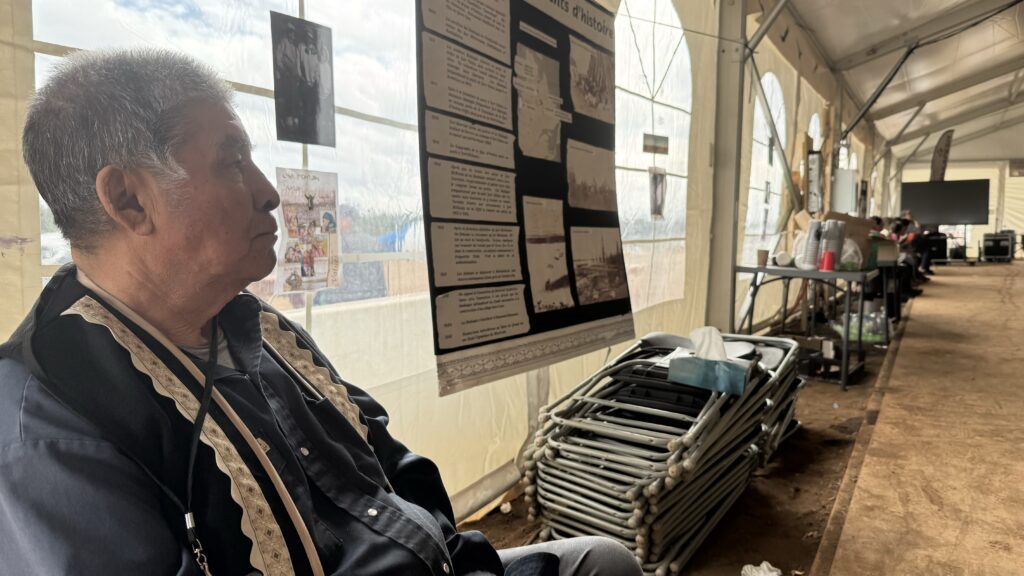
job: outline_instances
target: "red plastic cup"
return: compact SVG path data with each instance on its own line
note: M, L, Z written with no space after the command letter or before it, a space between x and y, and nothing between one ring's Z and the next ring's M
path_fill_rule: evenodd
M835 271L835 253L832 251L825 251L822 256L819 268L820 271Z

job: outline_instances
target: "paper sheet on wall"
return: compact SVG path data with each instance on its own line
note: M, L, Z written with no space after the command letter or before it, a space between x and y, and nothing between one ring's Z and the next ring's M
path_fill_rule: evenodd
M418 0L419 119L422 181L434 331L440 391L444 395L609 346L635 336L618 220L614 163L614 15L588 0Z
M297 169L277 168L277 187L281 200L283 240L280 244L277 273L277 292L314 291L318 289L338 286L340 282L339 271L339 255L337 229L337 174Z

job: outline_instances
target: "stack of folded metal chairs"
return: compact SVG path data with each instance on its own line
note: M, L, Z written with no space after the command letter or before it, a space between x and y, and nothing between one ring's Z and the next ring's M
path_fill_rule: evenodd
M803 383L796 375L797 343L787 339L722 335L729 362L739 366L744 379L740 393L729 393L668 380L671 358L693 356L695 345L687 338L663 334L650 334L545 410L533 446L526 454L527 499L531 515L542 520L541 540L600 534L618 540L634 552L645 573L660 576L678 573L746 487L753 473L800 424L794 420L796 395Z

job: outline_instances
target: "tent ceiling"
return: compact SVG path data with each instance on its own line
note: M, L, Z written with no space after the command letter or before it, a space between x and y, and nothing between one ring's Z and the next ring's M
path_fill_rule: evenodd
M909 45L916 40L938 37L940 41L919 47L900 70L869 113L883 139L892 140L897 136L922 101L926 106L907 128L902 140L913 139L894 147L897 154L909 153L925 133L932 131L931 146L944 128L955 128L957 137L988 128L998 127L1000 122L1021 113L1021 86L1024 81L1024 3L1014 3L1008 0L808 0L792 0L790 7L802 17L824 50L859 97L866 101ZM994 147L990 159L1006 159L1008 150ZM963 24L981 16L992 16L977 25L963 30ZM986 138L976 138L971 141L975 154ZM954 138L954 152L960 139ZM962 30L954 36L948 32Z

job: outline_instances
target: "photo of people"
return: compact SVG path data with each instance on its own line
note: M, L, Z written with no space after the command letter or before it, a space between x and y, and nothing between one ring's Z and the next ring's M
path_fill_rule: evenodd
M287 235L283 240L279 278L293 288L297 277L302 290L314 290L338 285L341 280L331 273L331 260L338 260L337 237L336 202L337 174L303 170L279 168L277 173L282 215Z
M337 226L335 217L334 213L329 211L325 211L322 216L321 221L321 228L324 232L329 233L333 233L337 232Z
M274 84L277 138L284 141L331 146L335 146L335 118L332 43L331 30L324 26L283 14L271 12L271 23L274 69Z
M571 96L574 111L608 123L614 123L614 61L611 54L597 49L574 37L571 36L570 53Z

